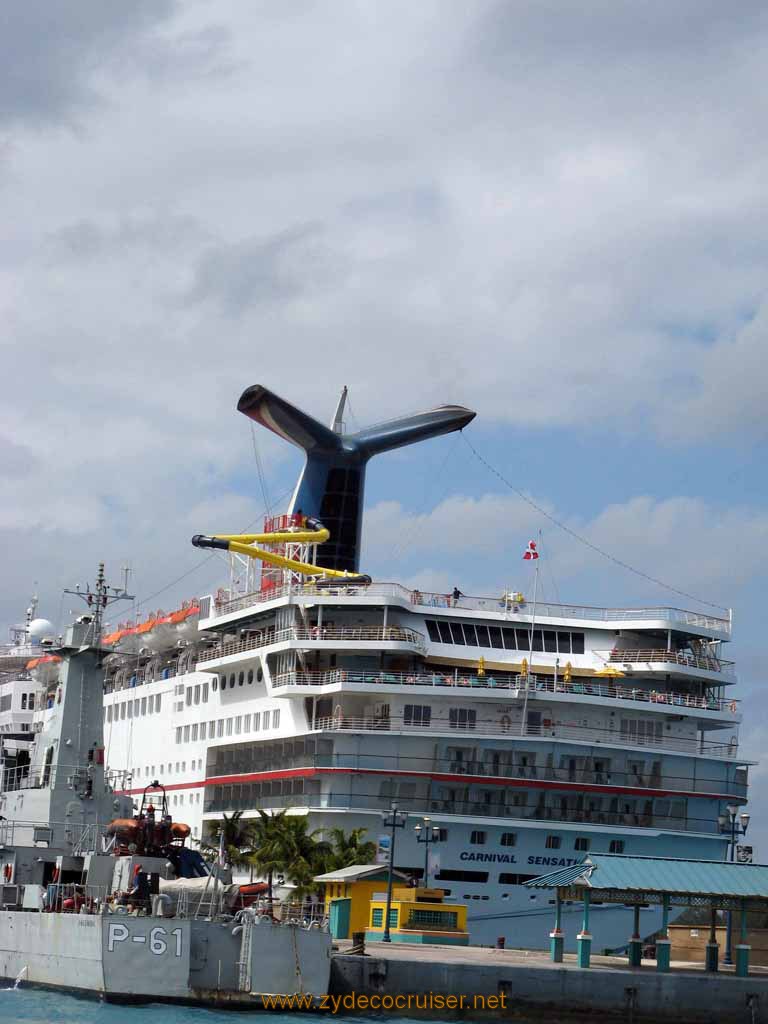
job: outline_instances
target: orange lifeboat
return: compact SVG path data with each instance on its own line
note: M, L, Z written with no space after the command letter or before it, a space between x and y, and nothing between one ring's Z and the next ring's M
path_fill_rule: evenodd
M46 655L30 660L25 667L36 681L45 685L55 682L58 679L59 669L62 659L59 655Z
M177 638L188 640L194 639L197 636L200 613L199 603L195 601L173 613L168 617L171 623L175 626L175 630Z
M140 833L140 827L139 822L134 819L115 819L109 823L107 830L107 834L115 837L116 843L119 847L127 847L132 844L137 844Z
M185 840L191 834L191 830L190 826L184 823L174 822L171 826L171 834L174 839L180 839Z

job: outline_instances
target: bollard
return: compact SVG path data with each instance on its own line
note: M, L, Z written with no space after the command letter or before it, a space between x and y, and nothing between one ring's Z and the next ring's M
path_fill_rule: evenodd
M496 948L503 950L505 947L505 936L498 936L496 942Z

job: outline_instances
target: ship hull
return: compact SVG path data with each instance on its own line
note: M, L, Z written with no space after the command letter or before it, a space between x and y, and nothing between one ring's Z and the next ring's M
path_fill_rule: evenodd
M250 968L247 989L243 989L240 972L241 938L232 923L109 915L69 915L5 911L0 914L0 976L10 981L86 994L116 1002L166 1001L205 1005L223 1004L259 1006L259 994L308 992L318 995L327 992L330 973L330 936L320 930L273 924L269 921L253 926L250 947Z

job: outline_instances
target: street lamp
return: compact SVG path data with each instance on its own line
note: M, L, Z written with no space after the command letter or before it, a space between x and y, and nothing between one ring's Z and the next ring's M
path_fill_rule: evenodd
M390 916L392 897L393 875L396 833L396 829L405 827L407 815L397 812L397 802L392 802L389 813L382 813L382 819L383 827L391 829L391 836L388 875L387 894L384 932L382 938L382 942L391 942L390 931Z
M721 832L729 836L726 854L726 860L730 859L732 864L735 860L735 854L737 839L745 835L750 821L750 814L746 812L738 813L738 806L729 803L726 808L726 814L718 815L718 822ZM726 946L724 958L724 965L733 965L732 950L732 910L728 909L726 913Z
M425 844L424 881L425 887L429 887L429 847L431 843L438 842L440 837L440 829L436 826L431 825L431 817L423 817L423 826L419 823L414 827L417 843ZM422 836L422 830L425 834Z

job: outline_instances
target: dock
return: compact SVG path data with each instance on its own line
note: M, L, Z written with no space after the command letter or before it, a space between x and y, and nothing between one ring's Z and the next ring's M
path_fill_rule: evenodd
M360 1016L373 1012L412 1018L490 1018L559 1021L602 1020L638 1023L672 1021L678 1024L768 1024L768 968L753 967L748 978L737 977L730 969L707 973L702 965L672 962L670 972L658 973L655 961L642 961L639 967L629 967L626 958L593 956L588 971L578 966L576 955L565 954L561 963L552 962L548 952L474 947L396 945L376 942L366 944L364 956L349 954L350 943L338 941L332 961L331 991L335 999L347 998L342 1011ZM352 997L392 997L371 1006L352 1004ZM398 996L412 997L408 1002L396 1000ZM456 1003L445 1002L448 996L456 997Z

